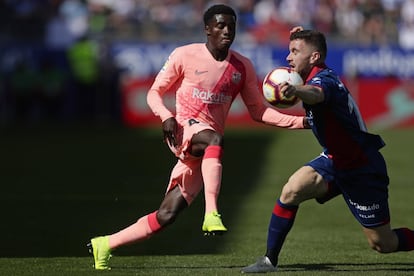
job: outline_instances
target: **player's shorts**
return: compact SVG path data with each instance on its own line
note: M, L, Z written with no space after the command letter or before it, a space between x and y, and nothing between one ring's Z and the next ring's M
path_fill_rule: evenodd
M176 139L178 145L174 146L166 141L170 149L175 155L177 157L184 161L188 159L192 159L196 158L188 153L189 147L191 144L191 140L194 135L204 130L209 129L215 131L213 127L205 123L199 122L194 119L190 119L183 124L185 125L178 124L177 128Z
M331 184L341 193L353 215L359 222L363 226L369 228L377 227L389 223L390 217L388 202L388 191L389 179L387 173L386 165L383 157L380 152L374 152L369 155L370 162L367 166L357 169L345 171L340 171L335 169L332 161L327 155L323 154L309 162L307 164L321 174L325 181Z
M177 135L176 139L179 144L175 147L167 143L170 149L178 159L177 163L171 173L170 179L166 193L178 185L181 191L181 193L189 205L192 203L203 187L203 181L201 171L201 167L202 157L195 157L188 153L189 147L191 144L191 140L194 135L204 130L209 129L214 130L210 125L199 122L193 119L189 119L184 125L178 125Z

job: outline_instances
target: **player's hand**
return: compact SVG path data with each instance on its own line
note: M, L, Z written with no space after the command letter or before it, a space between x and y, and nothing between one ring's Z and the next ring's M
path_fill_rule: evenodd
M305 129L310 129L311 127L312 122L312 118L308 117L303 117L303 124Z
M301 26L296 26L294 27L290 30L290 34L301 31L302 31L305 29Z
M164 141L165 141L170 145L175 147L176 146L177 146L176 134L177 132L177 122L175 118L173 117L171 117L163 122L162 124L162 128L164 136Z
M292 85L287 82L282 82L284 83L279 84L280 92L284 97L289 98L293 96L297 96L296 93L296 87Z

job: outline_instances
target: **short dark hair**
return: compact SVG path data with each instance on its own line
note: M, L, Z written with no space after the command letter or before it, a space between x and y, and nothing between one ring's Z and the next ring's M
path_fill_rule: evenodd
M319 51L321 55L321 59L324 61L327 55L327 46L326 39L323 33L320 32L315 30L301 30L303 31L298 31L291 34L290 37L290 41L297 39L302 39L307 43L313 46Z
M226 5L222 4L218 4L212 6L206 10L203 17L205 26L206 24L207 26L209 22L213 17L215 15L220 14L224 14L231 15L235 17L235 20L237 20L237 17L235 11L230 7Z

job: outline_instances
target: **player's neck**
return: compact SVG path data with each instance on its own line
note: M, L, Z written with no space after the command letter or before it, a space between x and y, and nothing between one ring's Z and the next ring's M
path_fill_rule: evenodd
M228 49L220 49L211 47L207 42L206 45L206 46L208 50L211 54L215 60L220 61L222 61L226 59L228 54Z

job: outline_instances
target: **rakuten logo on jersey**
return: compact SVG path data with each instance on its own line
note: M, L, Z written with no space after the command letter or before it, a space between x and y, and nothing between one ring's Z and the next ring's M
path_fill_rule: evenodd
M212 103L219 104L230 103L232 99L232 97L221 93L217 94L208 90L209 91L200 90L194 87L192 95L193 98L202 100L205 103Z

